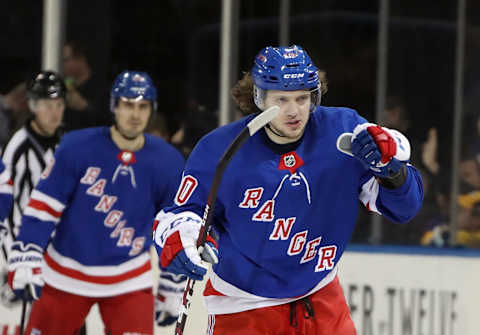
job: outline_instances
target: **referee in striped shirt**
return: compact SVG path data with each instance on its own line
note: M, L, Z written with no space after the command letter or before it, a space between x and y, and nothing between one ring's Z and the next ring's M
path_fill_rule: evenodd
M42 172L46 166L53 158L54 151L60 139L59 128L62 122L65 106L66 87L62 77L57 73L50 71L41 71L27 85L27 91L28 105L32 115L23 127L18 130L11 138L4 149L2 159L10 173L14 185L13 192L14 204L7 221L9 235L5 242L7 251L12 241L18 233L22 215L28 203L31 192L39 180Z

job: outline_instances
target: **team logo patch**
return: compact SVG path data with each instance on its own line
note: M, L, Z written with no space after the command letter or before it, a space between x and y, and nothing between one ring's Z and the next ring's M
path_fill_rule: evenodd
M296 162L295 156L292 154L283 157L284 163L286 167L291 168L291 167L295 166Z
M293 151L282 155L278 167L278 169L283 170L289 170L293 175L297 170L298 168L304 164L304 162L298 155L295 151Z
M127 166L136 162L136 158L133 152L127 151L122 151L118 154L117 158L121 161L123 165L127 165Z

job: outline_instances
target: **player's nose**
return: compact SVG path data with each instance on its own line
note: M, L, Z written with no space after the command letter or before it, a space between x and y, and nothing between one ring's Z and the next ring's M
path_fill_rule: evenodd
M294 102L290 102L286 107L285 112L288 117L294 117L298 114L299 110L299 106Z

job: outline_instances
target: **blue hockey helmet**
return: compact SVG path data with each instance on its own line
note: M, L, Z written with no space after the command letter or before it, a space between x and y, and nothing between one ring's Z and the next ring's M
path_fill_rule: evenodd
M266 90L286 90L290 91L299 90L308 90L317 92L313 105L318 105L320 101L321 92L319 92L321 85L318 74L318 70L305 50L301 46L293 45L289 47L267 47L261 50L254 60L254 67L250 70L254 85L254 100L256 105L261 109Z
M110 110L113 112L119 98L122 97L129 99L142 100L147 100L152 102L152 109L154 112L157 108L157 92L152 80L148 74L144 72L126 70L119 74L112 85L110 97Z

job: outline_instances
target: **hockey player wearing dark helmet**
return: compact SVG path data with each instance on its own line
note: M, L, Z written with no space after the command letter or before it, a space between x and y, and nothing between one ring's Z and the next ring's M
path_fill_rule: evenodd
M31 122L32 129L41 136L53 136L62 122L65 106L66 86L60 74L52 71L41 71L27 84L27 91L28 105L30 110L34 116Z
M28 118L23 126L14 133L5 146L2 155L3 161L15 187L13 191L13 205L5 221L5 226L8 230L3 243L4 249L9 250L11 244L17 236L21 223L21 219L27 206L31 192L39 180L42 172L53 158L54 152L60 140L59 129L62 123L65 105L66 88L63 79L58 73L51 71L39 71L26 83L28 107L32 115ZM14 296L7 289L6 283L0 283L2 295L5 299L1 302L7 305L15 301Z

